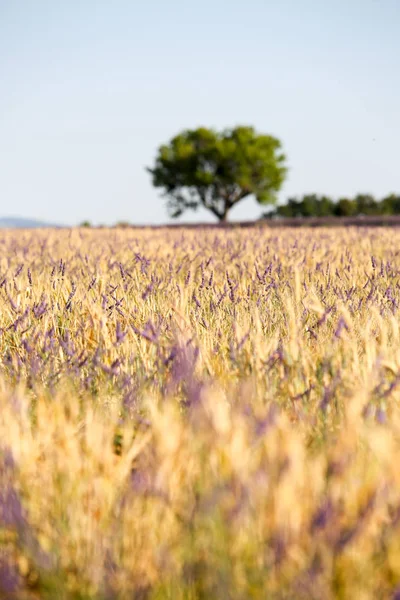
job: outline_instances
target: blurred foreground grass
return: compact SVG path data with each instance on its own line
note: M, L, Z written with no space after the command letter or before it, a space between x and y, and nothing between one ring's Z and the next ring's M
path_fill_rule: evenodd
M320 230L186 231L182 230L5 232L0 240L0 597L13 598L259 599L400 598L400 390L400 231L348 229Z

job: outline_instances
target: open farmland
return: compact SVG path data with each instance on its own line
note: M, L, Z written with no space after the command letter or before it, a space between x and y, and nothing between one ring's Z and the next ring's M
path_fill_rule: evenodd
M400 231L366 228L246 230L82 230L2 232L0 244L0 597L14 598L260 599L400 598L400 562Z

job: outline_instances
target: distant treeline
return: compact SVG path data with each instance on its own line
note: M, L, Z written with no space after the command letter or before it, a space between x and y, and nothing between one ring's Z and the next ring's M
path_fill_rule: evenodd
M321 196L314 194L305 195L301 198L294 197L289 199L287 204L274 207L270 212L264 214L264 218L269 218L284 217L288 218L303 217L327 217L331 216L344 217L351 217L361 215L377 216L390 215L396 215L400 214L400 195L391 194L384 198L379 200L368 194L359 194L353 198L342 198L335 200L327 196Z
M308 194L300 198L296 197L289 198L286 204L272 207L270 211L262 215L259 221L260 225L264 219L275 220L285 219L285 225L296 226L303 224L297 220L302 217L310 219L309 224L313 226L320 224L337 224L335 217L347 217L346 224L360 224L355 218L359 216L365 216L370 218L363 224L377 225L384 224L400 225L400 195L391 194L379 200L368 194L359 194L352 198L342 198L335 200L329 197L315 194ZM211 224L207 223L193 223L184 225L191 228L202 227L220 226L220 223ZM126 221L121 221L113 225L118 228L129 228L135 226ZM236 222L230 225L241 226L251 226L256 221L245 221L240 223ZM90 221L84 221L79 225L83 227L92 227ZM182 223L168 224L169 227L181 227ZM389 219L397 215L398 219ZM387 217L383 221L378 217ZM315 223L314 218L319 218Z

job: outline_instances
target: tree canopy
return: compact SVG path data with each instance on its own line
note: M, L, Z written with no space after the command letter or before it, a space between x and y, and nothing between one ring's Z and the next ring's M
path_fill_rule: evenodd
M202 127L197 129L184 131L159 148L154 167L147 169L152 176L153 186L163 189L163 194L167 199L167 207L171 217L178 217L187 209L197 210L201 206L212 212L221 221L227 220L229 211L242 200L247 197L253 195L259 204L276 204L276 194L284 181L287 170L284 164L286 158L281 149L281 143L276 137L257 133L253 127L240 126L220 132Z

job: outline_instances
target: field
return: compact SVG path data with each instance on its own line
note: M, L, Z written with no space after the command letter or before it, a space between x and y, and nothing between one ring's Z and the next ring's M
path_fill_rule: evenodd
M0 598L184 600L211 599L400 599L400 293L400 229L348 228L319 229L249 228L238 230L79 230L2 232L0 245Z

